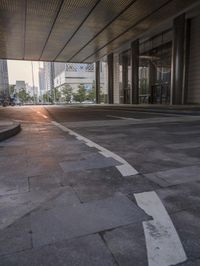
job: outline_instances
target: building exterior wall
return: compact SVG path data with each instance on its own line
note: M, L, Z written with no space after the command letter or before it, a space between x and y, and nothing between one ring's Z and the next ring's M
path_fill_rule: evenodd
M80 64L68 63L62 64L64 63L55 63L55 71L54 84L56 88L62 88L63 85L67 84L71 86L73 90L73 92L77 92L79 84L84 84L86 88L87 89L88 89L92 88L95 79L94 66L93 64Z
M0 96L8 96L9 94L9 86L8 75L7 60L0 60Z
M15 93L20 93L18 92L22 89L26 90L26 86L25 81L19 80L20 81L16 81L15 89Z
M188 103L197 104L195 103L200 104L200 15L199 15L194 18L191 19L190 36L190 49L189 56L190 54L189 61L188 82L188 96L187 101Z

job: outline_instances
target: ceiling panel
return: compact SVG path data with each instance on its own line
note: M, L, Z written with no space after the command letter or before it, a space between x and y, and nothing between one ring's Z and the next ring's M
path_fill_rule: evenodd
M103 0L98 3L98 4L94 9L90 15L85 22L66 46L64 50L58 55L56 59L59 60L68 60L84 46L93 38L107 25L115 18L119 15L120 12L124 11L124 9L128 8L132 3L136 1L137 0Z
M41 60L54 60L58 53L62 50L66 43L71 37L87 16L89 13L99 1L95 0L83 0L77 1L69 0L65 0L59 13L56 21L43 53L40 59Z
M98 51L89 57L85 58L84 62L93 62L98 60L107 54L109 54L114 50L118 48L129 41L135 39L149 29L157 26L162 22L174 16L178 13L192 4L198 2L197 0L191 0L189 3L188 0L175 0L171 1L161 9L139 23L134 27L129 30L118 38L111 42L103 48Z
M57 13L62 2L61 0L40 0L42 1L27 0L26 7L25 5L26 15L26 23L25 46L25 59L28 60L34 59L38 61L40 57L44 46L54 21Z
M12 58L19 59L23 58L24 52L24 25L25 11L24 13L25 0L8 0L6 1L0 1L0 58Z
M168 2L168 0L162 0L158 1L152 0L138 0L128 9L123 13L109 26L100 34L92 41L71 60L74 61L82 61L86 58L91 54L91 51L95 51L99 49L105 45L111 40L115 38L121 34L128 28L138 23L140 20L149 15L164 4Z
M195 3L200 3L200 0L119 0L4 0L0 1L0 58L15 59L54 61L64 62L68 61L75 62L93 62L106 54L110 53L125 43L141 35L146 31L156 26L168 18L177 15L189 6Z

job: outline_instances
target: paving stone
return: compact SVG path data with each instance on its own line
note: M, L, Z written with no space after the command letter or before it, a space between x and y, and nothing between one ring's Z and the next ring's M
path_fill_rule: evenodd
M11 224L34 209L40 206L46 202L60 194L63 190L63 188L59 188L61 189L54 189L47 191L34 191L30 192L20 193L13 195L7 195L0 197L0 229L3 229Z
M29 183L30 191L35 190L46 190L58 188L61 186L61 177L58 175L53 176L48 174L49 175L42 175L31 177L29 179Z
M194 259L194 258L199 259L200 253L199 254L200 248L200 207L195 207L197 208L190 209L176 213L171 216L173 222L178 233L186 253L189 259L191 258Z
M159 184L160 186L165 187L172 185L180 184L182 183L186 183L194 181L200 181L200 166L189 166L187 167L177 168L165 171L158 172L149 174L146 174L145 176L152 181Z
M112 266L116 265L111 255L98 235L92 235L73 240L67 241L61 245L56 245L43 247L38 249L34 249L30 251L23 252L10 256L5 256L0 258L0 265L3 266L56 266L84 266L88 265L95 266Z
M106 199L78 205L61 207L45 211L41 210L36 211L31 214L31 223L33 234L33 243L34 247L40 246L64 239L68 239L93 233L132 223L141 222L148 217L134 203L124 196L120 195Z
M29 216L27 216L18 220L14 223L8 227L0 231L0 255L10 254L16 252L23 251L21 250L31 249L32 246L31 241L31 232ZM0 265L1 263L1 257L0 259Z
M111 231L108 231L103 234L103 238L104 238L109 248L120 266L131 266L135 265L140 266L148 266L147 257L146 244L144 234L142 223L140 224L136 224L125 226L115 229Z
M75 206L80 204L80 200L79 199L72 188L70 187L65 187L60 191L59 195L57 195L49 200L43 204L42 203L42 207L40 207L40 209L47 210L47 209L51 209L59 207L71 206L71 205Z
M28 178L17 178L12 177L8 178L0 178L0 196L6 195L9 194L15 194L19 193L28 192L29 188L28 187Z
M84 160L77 160L73 162L67 162L69 161L61 162L60 165L64 172L68 172L84 170L88 169L103 168L110 166L113 166L121 164L117 161L111 158L106 158L98 154L97 154L92 157L92 158Z
M105 198L113 195L117 192L120 192L126 195L132 195L133 193L137 193L145 191L150 191L156 189L160 187L147 179L141 175L137 175L124 178L115 167L108 167L106 168L89 170L69 173L65 176L61 177L63 178L62 184L71 184L79 196L82 202L88 202L94 200Z
M196 259L198 260L189 260L183 263L177 265L180 266L199 266L200 264L200 259Z
M199 206L200 204L200 182L190 182L192 183L188 183L172 186L165 188L156 190L156 192L159 196L166 208L169 213L172 213L191 208L195 206Z

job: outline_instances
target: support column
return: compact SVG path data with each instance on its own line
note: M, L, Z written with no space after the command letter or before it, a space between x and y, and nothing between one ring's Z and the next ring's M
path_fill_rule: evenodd
M109 54L107 58L108 68L108 102L109 104L113 104L113 97L114 99L113 95L114 77L113 61L113 53L111 54Z
M135 40L131 45L131 53L132 71L132 103L134 104L138 104L139 102L139 40Z
M100 102L100 63L98 60L95 64L95 73L96 89L96 104L99 104Z
M172 73L171 100L171 104L182 104L183 102L183 97L184 77L184 61L185 55L184 57L185 39L185 14L183 14L178 17L174 19L173 30L173 36L172 67Z

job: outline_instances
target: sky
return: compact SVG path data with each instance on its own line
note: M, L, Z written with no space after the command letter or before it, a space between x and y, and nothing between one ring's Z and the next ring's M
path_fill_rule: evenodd
M15 84L16 82L16 80L23 80L31 86L33 85L32 76L32 74L31 61L27 61L11 60L7 60L8 66L9 84ZM35 86L39 86L38 76L39 66L41 67L43 66L42 62L33 62L34 80Z

